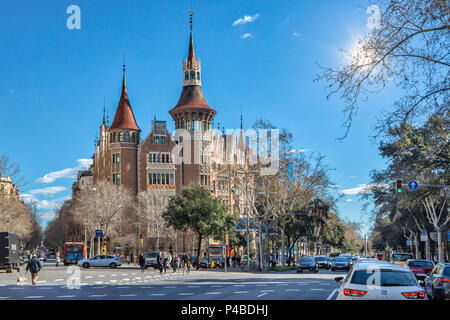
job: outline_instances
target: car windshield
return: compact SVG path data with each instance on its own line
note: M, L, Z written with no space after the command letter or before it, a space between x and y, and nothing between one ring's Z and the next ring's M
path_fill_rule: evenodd
M156 257L160 254L157 252L151 252L147 254L147 257Z
M314 261L313 258L307 257L302 257L304 258L300 258L299 262L312 262Z
M405 261L409 259L412 259L412 255L410 254L394 254L393 256L393 260L396 261Z
M326 257L322 256L316 256L315 259L315 261L326 261L327 260Z
M411 272L388 270L382 270L373 270L369 271L367 270L355 271L352 278L351 283L361 285L388 286L417 286L414 276Z
M346 262L348 259L345 257L338 257L333 260L336 262Z
M408 265L411 267L433 267L433 263L428 261L410 261Z

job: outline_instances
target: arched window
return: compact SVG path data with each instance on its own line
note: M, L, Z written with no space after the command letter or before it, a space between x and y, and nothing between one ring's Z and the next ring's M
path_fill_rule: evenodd
M197 80L200 80L200 72L197 72Z
M134 142L136 141L136 137L135 133L132 133L131 137L131 141Z
M188 80L189 78L189 73L187 72L185 72L185 80Z
M195 79L195 71L191 71L190 74L190 79Z
M115 131L113 134L113 142L116 142L117 140L117 134Z
M123 142L124 140L124 132L120 132L119 135L119 142Z
M130 133L129 132L125 132L125 142L130 142Z

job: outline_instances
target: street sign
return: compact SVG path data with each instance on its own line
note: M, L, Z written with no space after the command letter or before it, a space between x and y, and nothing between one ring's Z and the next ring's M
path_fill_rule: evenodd
M97 238L101 238L103 237L103 233L102 230L97 229L95 232L95 237Z
M413 180L412 180L408 182L408 187L410 190L414 190L413 191L418 189L419 185L417 181Z
M427 232L420 232L420 239L423 243L423 241L427 241Z
M437 241L438 237L438 233L436 232L430 232L430 237L433 241Z

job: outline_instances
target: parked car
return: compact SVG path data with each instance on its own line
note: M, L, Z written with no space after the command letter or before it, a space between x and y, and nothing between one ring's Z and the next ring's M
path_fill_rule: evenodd
M410 253L393 253L392 256L391 261L395 264L405 265L407 264L407 260L412 259L414 259L413 255Z
M426 277L424 281L426 293L428 297L434 300L439 300L448 299L450 296L450 263L437 263L434 267L430 274Z
M327 257L324 255L316 255L314 259L317 264L318 264L319 268L323 268L328 269L328 264Z
M319 270L319 266L318 264L313 257L306 256L308 257L302 257L298 260L297 267L297 273L300 273L304 271L302 270L309 270L315 272L313 273L317 273Z
M337 300L407 300L411 299L420 300L425 299L426 295L424 289L418 284L417 280L411 271L405 267L389 263L357 263L351 270L345 279L343 276L334 279L341 284L337 298Z
M80 260L77 265L84 267L84 268L95 267L109 267L114 269L116 267L121 265L121 262L118 256L112 255L97 255L88 259Z
M350 268L349 260L348 257L344 256L339 256L335 258L334 259L331 266L331 271L340 270L349 270Z
M159 252L155 251L151 251L153 252L148 252L145 257L145 268L152 267L156 269L158 268L157 258L159 254Z
M197 269L198 268L209 268L211 265L211 261L212 263L211 258L208 262L208 258L202 257L204 258L200 258L198 265Z
M434 263L430 260L416 260L410 259L408 260L407 261L407 265L409 268L411 270L418 280L424 280L427 275L432 271L434 267Z

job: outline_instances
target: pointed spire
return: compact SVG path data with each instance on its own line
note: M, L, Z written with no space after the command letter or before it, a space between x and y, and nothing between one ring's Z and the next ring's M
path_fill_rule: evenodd
M191 67L195 64L195 54L193 37L192 26L192 21L194 13L191 10L190 15L190 39L188 55L188 67L192 68Z
M122 87L124 88L126 87L126 83L125 70L126 70L125 63L125 53L123 53L123 80Z
M103 124L106 125L106 108L104 105L103 110Z
M140 131L135 119L130 103L128 96L127 91L125 80L125 63L123 66L123 80L121 96L118 104L113 122L110 128L112 129L114 128L129 129L136 130Z
M243 129L243 122L242 107L242 103L241 105L241 111L240 118L241 132Z

